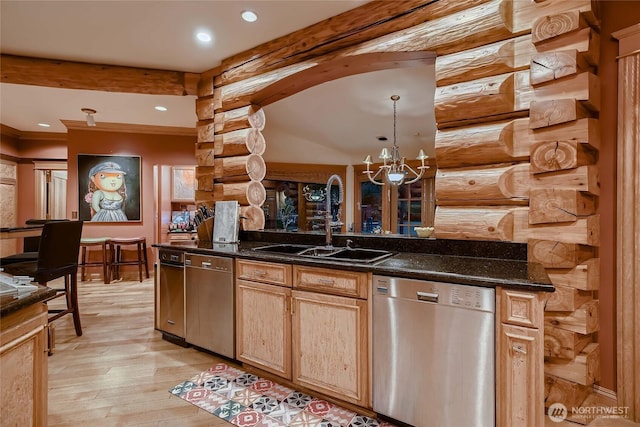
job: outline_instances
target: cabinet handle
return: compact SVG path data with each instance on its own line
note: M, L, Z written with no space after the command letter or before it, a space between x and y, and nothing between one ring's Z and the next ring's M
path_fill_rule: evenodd
M519 353L526 355L527 353L526 349L521 345L513 345L512 348L513 351Z
M175 325L175 321L171 320L167 320L167 323L171 325Z
M318 281L318 283L327 285L331 285L335 284L335 280L333 279L326 279L320 278L316 281Z
M211 268L212 264L209 262L207 262L203 261L201 265L202 265L203 268Z
M254 270L253 273L254 276L261 276L259 277L265 276L267 275L267 271L261 270Z

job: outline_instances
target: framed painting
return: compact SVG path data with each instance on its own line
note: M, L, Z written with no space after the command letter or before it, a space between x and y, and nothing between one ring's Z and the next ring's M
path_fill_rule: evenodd
M132 222L141 221L141 161L140 156L92 155L78 154L79 219L88 222Z

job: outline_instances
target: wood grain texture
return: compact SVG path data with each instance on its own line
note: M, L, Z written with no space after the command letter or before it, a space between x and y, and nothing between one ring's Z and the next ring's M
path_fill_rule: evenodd
M160 425L170 423L186 426L230 426L232 425L168 393L168 389L222 361L236 368L236 364L192 348L184 348L163 340L160 332L154 329L154 279L147 279L142 282L124 281L105 286L102 281L81 282L78 290L84 333L82 337L77 337L70 317L66 316L56 321L56 353L49 358L49 427L81 425ZM131 395L131 382L137 383L137 394ZM55 300L49 303L60 307L64 302Z
M548 189L531 189L529 193L530 206L528 219L530 224L566 222L572 222L581 217L592 215L596 213L596 201L594 196L579 191L574 189L550 188Z
M257 154L251 154L244 156L225 157L218 159L214 159L214 178L216 182L228 182L247 181L251 180L256 181L260 181L265 177L266 171L266 165L262 157Z
M196 166L196 177L197 187L196 194L199 192L209 192L213 191L214 180L215 174L215 166ZM196 195L196 199L198 198Z
M361 406L367 406L369 391L368 322L369 313L366 300L293 290L292 295L292 329L293 363L293 381L307 387L312 387L327 394Z
M240 205L249 205L262 206L266 199L266 191L263 185L260 181L247 181L249 182L231 183L219 183L213 185L213 195L215 199L224 201L237 200Z
M6 83L41 86L71 89L96 90L107 92L117 92L159 95L172 95L176 96L197 95L197 83L199 79L199 75L191 73L109 65L35 58L2 54L0 58L2 65L2 83Z
M598 343L589 343L575 359L571 361L567 361L560 359L550 359L545 362L545 372L558 377L583 385L590 385L599 380L600 374L600 348Z
M555 292L552 293L547 300L545 310L550 311L574 311L580 306L593 298L593 293L589 291L582 291L572 287L555 286Z
M436 157L438 168L460 167L475 165L515 162L529 159L529 146L532 139L527 135L530 133L528 119L518 119L509 121L495 122L477 125L437 130L435 140Z
M254 128L263 131L265 124L265 117L263 109L257 105L245 105L230 111L216 113L214 120L214 130L215 134L218 134L246 128Z
M574 75L584 71L594 72L593 67L584 59L584 54L580 53L576 48L572 50L547 52L534 55L531 60L530 73L530 83L534 86L556 80L570 75Z
M571 269L593 257L595 253L595 249L590 246L573 243L561 242L554 240L542 240L531 238L527 240L528 246L528 261L535 262L540 264L547 268L562 269ZM570 281L571 279L564 278L565 281ZM575 274L579 274L576 270Z
M266 144L265 139L262 133L259 129L251 128L246 128L221 134L214 137L213 153L215 157L225 157L252 154L263 155L266 149Z
M509 405L499 405L497 417L499 420L497 424L503 427L516 426L537 427L543 425L544 409L544 401L543 397L544 389L543 378L544 358L536 356L543 355L543 334L541 329L528 328L506 324L501 324L498 337L500 341L501 350L497 362L503 371L500 382L498 386L497 401L510 401Z
M573 10L562 13L553 15L548 15L537 19L532 26L532 42L536 44L542 41L584 28L588 27L587 19L577 10Z
M557 141L555 142L544 142L536 144L531 147L531 171L534 173L541 173L574 168L581 166L593 164L597 163L597 151L591 148L590 146L573 141Z
M554 403L561 402L569 407L579 407L582 403L592 391L592 387L590 386L583 385L551 375L545 374L545 406L549 406Z
M260 207L253 205L247 206L241 206L240 209L241 221L240 225L242 230L249 231L255 231L264 229L266 220L264 211Z
M640 118L638 114L640 103L640 59L638 37L640 28L636 25L617 35L625 49L632 54L619 60L619 78L618 97L619 101L618 120L617 163L618 167L617 234L616 252L618 256L617 273L617 307L618 377L618 397L622 403L629 406L633 419L640 420L640 392L637 381L632 380L640 375L640 313L638 291L640 287L640 248L638 242L640 242L640 196L637 191L640 186Z
M536 50L532 44L530 35L524 35L516 38L504 40L459 52L438 56L436 60L436 86L442 86L515 71L528 69Z
M438 169L436 176L436 198L439 205L463 205L467 204L496 205L519 204L528 205L529 179L529 168L527 164L513 166L497 166L478 168L444 169Z
M291 380L291 328L289 304L291 289L273 285L237 279L236 284L236 359Z
M583 335L572 331L568 331L553 327L545 326L544 331L544 339L545 357L550 357L558 359L573 360L587 344L591 343L593 339L592 334L588 335Z
M538 44L535 47L537 51L542 52L567 51L565 50L575 49L579 51L590 65L595 66L599 63L600 53L600 37L598 32L592 28L586 28L572 33L565 34L561 37L550 39Z
M576 219L574 222L566 223L530 224L528 220L528 212L529 208L520 208L514 210L514 231L513 233L515 241L526 243L530 239L541 239L588 245L597 247L600 243L600 217L598 214Z
M593 115L585 106L583 102L570 98L565 99L559 99L543 101L531 101L530 106L530 127L533 129L548 127L581 119L592 117Z
M572 312L545 312L545 326L551 326L570 331L576 332L585 335L599 330L599 312L598 308L599 300L592 300L582 305L576 310Z
M513 209L506 207L448 207L438 206L436 209L434 225L435 229L435 238L454 239L485 240L513 241Z
M598 290L600 283L600 265L599 258L591 258L569 269L546 269L547 273L552 282L556 286L565 286L587 291Z
M342 14L333 17L228 58L222 61L224 71L216 81L216 87L249 78L255 75L352 46L389 33L407 28L448 15L474 5L482 3L487 0L469 0L463 4L454 0L427 2L423 0L412 0L399 2L374 1Z

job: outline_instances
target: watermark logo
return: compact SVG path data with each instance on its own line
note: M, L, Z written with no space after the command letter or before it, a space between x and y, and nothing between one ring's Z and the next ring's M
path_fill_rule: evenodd
M568 412L567 408L564 404L557 402L559 403L554 403L549 406L547 414L549 418L552 422L559 423L563 421L567 418Z
M621 406L594 406L572 407L570 412L564 404L558 402L550 405L547 410L547 415L550 420L555 423L560 423L570 417L572 420L577 419L582 419L588 422L592 421L597 418L628 418L629 412L629 407Z

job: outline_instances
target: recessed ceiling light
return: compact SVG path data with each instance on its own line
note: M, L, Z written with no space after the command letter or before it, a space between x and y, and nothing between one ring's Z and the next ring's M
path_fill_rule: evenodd
M156 109L154 110L161 111L167 111L167 107L161 106L162 105L158 105L154 107Z
M203 31L199 31L196 35L197 40L203 43L207 43L211 42L212 38L211 34L207 32Z
M37 125L41 127L47 128L51 127L51 125L47 123L38 123Z
M241 13L242 19L246 21L247 22L253 22L257 21L258 17L256 13L250 10L246 10Z

